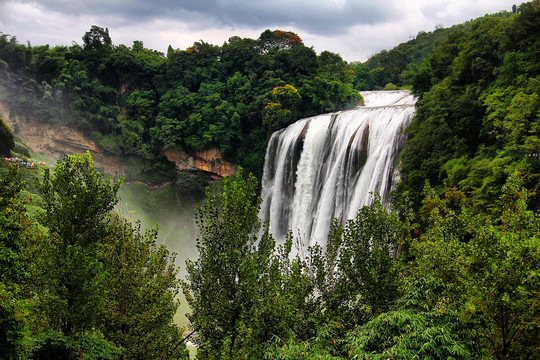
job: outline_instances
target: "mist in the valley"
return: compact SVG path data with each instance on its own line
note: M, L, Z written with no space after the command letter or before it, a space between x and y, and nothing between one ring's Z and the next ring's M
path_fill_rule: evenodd
M195 210L197 206L202 206L203 200L187 196L182 196L175 192L171 185L159 188L149 188L140 183L129 183L121 186L118 194L120 199L115 209L125 218L134 222L141 221L141 230L152 227L154 223L158 225L158 244L166 245L170 253L176 253L175 263L179 270L179 276L185 279L186 273L185 263L187 259L196 259L198 255L196 247L196 240L198 233L198 229L195 223ZM174 320L182 327L188 327L188 320L185 314L190 311L183 294L178 294L181 303Z
M184 279L186 275L186 268L185 263L187 259L196 259L198 255L195 245L198 231L195 221L195 208L203 205L203 199L199 196L180 195L174 188L174 183L161 187L150 187L138 182L124 182L118 193L119 200L115 209L121 216L134 222L141 221L141 231L158 224L158 244L166 245L170 253L176 253L175 264L179 271L179 276ZM21 129L16 124L12 130L19 148L26 148L33 160L42 161L52 165L62 156L58 155L39 153L26 144L23 138ZM181 292L179 298L181 303L175 318L175 322L182 327L188 327L188 320L185 314L191 311ZM10 113L5 106L0 113L0 117L8 120ZM101 172L99 161L93 164L97 170ZM13 111L12 116L19 116L17 111ZM25 154L15 154L21 157ZM33 185L33 180L28 182ZM0 105L4 104L0 100Z

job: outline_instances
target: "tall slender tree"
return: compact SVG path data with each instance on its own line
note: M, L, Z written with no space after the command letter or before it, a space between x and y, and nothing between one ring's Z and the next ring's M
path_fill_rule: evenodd
M51 329L63 332L66 336L93 328L105 298L105 292L103 287L104 275L98 252L100 242L104 239L109 230L107 218L117 201L116 194L123 180L114 183L93 169L91 156L88 152L84 155L75 154L58 161L53 174L46 168L42 183L36 184L42 197L45 211L40 220L43 225L48 227L53 247L51 256L48 260L50 268L48 284L44 292L39 297Z

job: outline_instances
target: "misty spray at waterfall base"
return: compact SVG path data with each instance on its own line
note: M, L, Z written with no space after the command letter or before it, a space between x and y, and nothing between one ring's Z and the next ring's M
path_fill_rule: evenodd
M320 115L300 120L286 128L273 134L267 147L262 184L262 198L261 219L269 219L270 233L280 240L289 230L306 245L325 244L333 219L338 219L342 225L348 219L354 218L360 208L372 203L374 194L379 193L384 204L396 176L395 165L405 139L402 131L414 117L416 98L408 91L361 91L365 104L353 110Z

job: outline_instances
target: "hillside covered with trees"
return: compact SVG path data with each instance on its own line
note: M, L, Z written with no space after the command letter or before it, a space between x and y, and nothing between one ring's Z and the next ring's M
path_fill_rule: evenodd
M518 9L514 7L513 12L503 11L459 24L446 28L439 24L434 31L421 31L409 41L402 43L390 50L384 50L372 56L364 63L360 64L356 64L355 73L355 87L360 90L369 90L373 88L382 88L391 84L398 86L407 86L412 85L412 75L417 72L422 64L439 44L444 41L452 34L458 32L470 32L475 24L491 18L509 19Z
M394 193L394 212L385 211L376 196L374 204L363 209L343 226L334 223L324 248L315 246L293 257L296 234L290 234L285 244L277 246L265 226L257 223L258 199L254 178L237 175L226 180L222 192L208 194L205 205L198 213L201 232L198 240L199 258L187 264L188 276L183 286L192 310L190 320L200 331L202 343L199 352L201 358L332 359L536 359L540 353L540 311L537 300L540 293L540 216L538 212L540 91L540 40L540 1L522 4L513 15L482 18L463 31L452 32L422 60L409 79L418 98L417 115L407 130L408 137L401 160L401 181Z
M538 0L520 6L519 15L506 19L497 17L487 18L474 24L470 32L455 32L439 45L421 65L413 76L413 91L419 98L416 117L407 130L408 140L402 155L402 170L403 178L398 197L409 196L418 205L421 199L423 186L426 181L439 190L457 188L471 198L471 205L480 212L489 212L500 196L506 180L515 171L519 172L530 195L529 204L534 211L538 211L540 198L538 193L540 162L540 42L536 35L540 30Z
M304 46L301 39L292 32L267 30L257 39L234 37L219 47L200 41L185 50L169 49L166 55L146 48L137 40L131 46L113 45L107 29L94 26L83 37L83 43L65 47L34 46L18 44L16 37L5 34L0 35L0 99L7 104L13 113L36 117L44 122L61 122L81 129L92 136L102 148L114 154L138 158L131 170L132 176L141 180L158 180L174 178L174 167L159 153L163 149L201 150L212 146L220 149L225 159L239 164L261 177L267 140L271 133L303 117L356 106L362 99L352 86L352 72L339 55L324 51L318 56L312 48Z
M406 78L418 98L416 117L406 131L408 137L401 159L401 181L395 189L393 211L385 210L375 193L373 206L362 208L354 219L341 226L335 221L324 248L316 245L296 255L294 233L279 245L258 218L260 202L257 177L242 169L208 190L204 205L197 210L199 257L186 263L187 277L178 280L168 250L155 244L155 230L145 231L111 211L120 182L112 183L93 170L90 156L67 156L52 169L40 170L36 183L26 185L41 198L41 209L30 211L22 197L26 169L0 166L0 345L0 358L56 358L179 358L187 356L180 331L171 319L178 306L173 296L182 290L190 307L189 319L200 340L198 359L535 359L540 356L540 222L539 206L540 122L540 0L521 4L508 16L485 17L447 35L421 60L406 59L415 64ZM141 135L131 148L156 159L162 147L177 146L194 149L216 143L223 152L256 169L256 151L241 161L251 138L262 150L267 133L294 120L296 116L345 107L360 100L351 85L362 76L375 76L374 70L360 71L330 52L317 55L290 32L264 32L259 40L233 39L219 48L202 42L184 51L170 50L166 57L143 48L112 47L104 29L94 28L84 36L85 45L61 49L41 48L50 57L59 50L57 75L35 81L27 75L39 48L23 46L4 35L2 44L3 96L24 111L35 113L53 108L49 121L78 121L107 147L109 142L132 132ZM128 64L127 59L149 60L128 66L141 72L139 77L123 77L129 71L102 72L107 61L93 63L83 54L118 54L121 48L126 56L116 64ZM234 117L239 120L239 137L230 144L217 141ZM53 82L67 75L63 64L72 64L72 78L85 80L58 93L52 90L70 82ZM8 128L0 127L0 135L9 141L0 151L9 152L15 145ZM64 94L74 95L63 109L46 105L63 99ZM294 51L315 62L295 63ZM13 49L14 61L7 62L5 49ZM182 132L192 121L200 126ZM250 78L250 70L261 76Z

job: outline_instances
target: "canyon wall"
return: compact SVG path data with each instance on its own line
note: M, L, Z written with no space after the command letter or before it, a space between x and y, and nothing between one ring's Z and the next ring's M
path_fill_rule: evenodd
M0 115L16 136L20 137L23 143L35 152L48 156L56 160L60 159L66 154L83 153L89 151L94 161L94 168L99 171L116 178L125 174L125 166L121 157L106 153L96 146L95 142L79 131L62 124L44 123L30 117L18 116L19 115L12 116L9 110L4 104L0 104Z
M105 152L96 145L94 141L77 130L62 124L45 123L29 117L17 116L12 116L5 104L0 104L0 116L12 130L14 134L20 137L23 143L38 153L46 155L56 160L61 159L64 154L83 153L89 151L94 160L94 168L99 171L114 178L125 175L126 168L122 158L113 154ZM217 178L231 175L236 170L236 165L223 160L219 149L216 148L190 153L177 150L164 150L163 153L169 161L174 162L178 171L202 171L212 174Z

